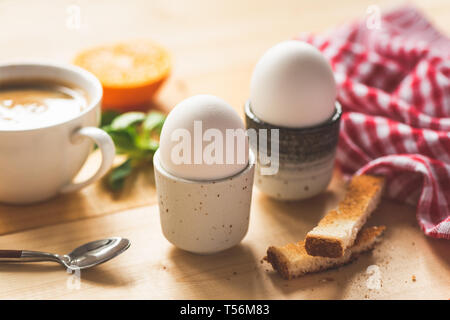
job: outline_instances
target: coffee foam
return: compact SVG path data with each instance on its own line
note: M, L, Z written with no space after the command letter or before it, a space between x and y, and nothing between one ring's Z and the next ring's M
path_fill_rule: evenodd
M88 102L86 93L77 88L72 88L58 84L34 84L17 84L4 86L0 87L0 130L17 130L32 129L61 123L74 118L86 109Z

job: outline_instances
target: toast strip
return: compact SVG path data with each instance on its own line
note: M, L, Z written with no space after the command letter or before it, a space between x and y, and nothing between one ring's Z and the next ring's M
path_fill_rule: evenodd
M317 226L308 233L305 240L305 246L308 254L314 256L318 256L334 258L343 257L347 248L351 246L354 242L358 233L377 206L380 200L384 186L384 177L368 175L362 175L358 176L354 176L350 183L344 199L338 205L337 209L329 211L322 219Z
M363 253L371 250L378 241L385 229L385 226L372 227L364 228L358 235L353 246L347 249L342 257L336 258L332 258L312 256L308 255L305 246L305 241L301 241L297 243L291 243L281 247L270 246L268 250L266 259L279 274L285 279L290 279L298 277L308 273L312 273L338 267L351 262Z

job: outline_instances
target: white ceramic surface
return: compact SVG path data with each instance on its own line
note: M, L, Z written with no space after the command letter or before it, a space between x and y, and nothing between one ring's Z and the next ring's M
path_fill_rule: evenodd
M305 163L281 163L277 175L265 175L261 174L261 169L259 161L256 166L255 179L255 184L260 191L273 198L280 200L300 200L312 197L324 191L327 187L331 180L334 166L335 156L334 152L328 156L314 161Z
M248 128L256 130L279 130L279 145L277 149L278 157L275 161L278 166L278 171L274 174L268 174L270 167L263 167L260 160L262 155L268 150L274 150L264 146L268 146L267 138L259 138L258 144L252 143L251 147L254 152L259 151L255 172L255 184L262 193L277 200L300 200L312 197L324 191L327 187L332 177L339 134L339 128L342 111L340 104L336 101L334 115L324 122L316 126L301 128L294 128L280 127L264 122L255 116L250 107L250 101L245 105L246 123ZM275 141L269 140L272 145Z
M188 180L176 177L167 172L161 165L159 151L154 155L154 163L156 186L159 204L161 225L163 233L167 240L179 248L188 251L199 254L210 254L222 251L238 244L244 237L248 230L255 162L254 152L249 151L249 164L243 171L231 177L218 180L202 181Z
M0 202L15 204L24 204L42 201L61 193L76 191L102 177L112 165L115 153L115 148L112 139L102 130L98 128L101 114L102 87L97 78L88 72L75 66L58 64L33 62L34 63L17 63L0 65L0 83L4 82L22 80L34 80L55 81L78 87L86 91L89 98L89 106L76 117L63 122L31 129L11 130L0 130ZM102 153L102 162L96 173L86 181L75 184L72 181L85 162L93 146L93 141L98 145Z

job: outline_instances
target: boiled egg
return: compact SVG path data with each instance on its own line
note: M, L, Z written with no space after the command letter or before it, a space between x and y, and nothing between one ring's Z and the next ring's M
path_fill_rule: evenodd
M210 95L196 95L185 100L176 105L167 117L160 135L160 158L162 166L171 174L179 178L198 180L216 180L233 176L246 168L248 161L248 139L245 134L245 128L243 122L237 113L228 103L217 97Z
M305 42L292 40L279 43L267 51L258 62L254 70L251 81L250 103L252 111L259 119L274 125L297 128L314 126L329 119L335 111L336 89L336 84L330 64L318 49Z

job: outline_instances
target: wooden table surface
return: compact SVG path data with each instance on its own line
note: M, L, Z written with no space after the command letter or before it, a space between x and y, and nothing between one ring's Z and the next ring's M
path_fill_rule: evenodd
M85 242L111 236L124 236L132 241L131 248L116 259L98 267L81 273L81 282L56 264L0 265L0 299L24 298L29 299L129 299L265 298L272 299L417 299L450 299L450 242L424 237L416 222L414 208L386 200L382 201L368 224L388 226L384 239L374 252L343 268L288 281L282 280L269 266L260 262L268 246L300 240L343 195L344 184L337 171L328 190L315 198L300 202L282 203L268 199L255 190L253 200L249 233L240 246L213 256L197 256L178 250L168 243L161 233L152 170L146 167L130 181L123 192L111 195L100 182L77 193L32 206L0 206L0 249L27 249L64 253ZM151 38L165 45L173 54L174 73L155 102L155 107L168 110L182 99L194 94L209 93L222 97L242 113L242 107L248 96L250 75L256 61L267 48L302 31L319 32L365 15L368 6L376 4L384 8L404 1L322 1L279 0L273 1L116 1L96 0L49 1L1 0L0 5L0 62L28 58L46 59L67 62L82 48L100 43L133 38ZM450 3L445 0L414 1L432 20L438 28L450 35ZM382 284L381 289L367 289L367 267L375 264L380 268ZM93 154L82 176L95 169L99 155ZM80 11L80 28L73 27L73 11Z

